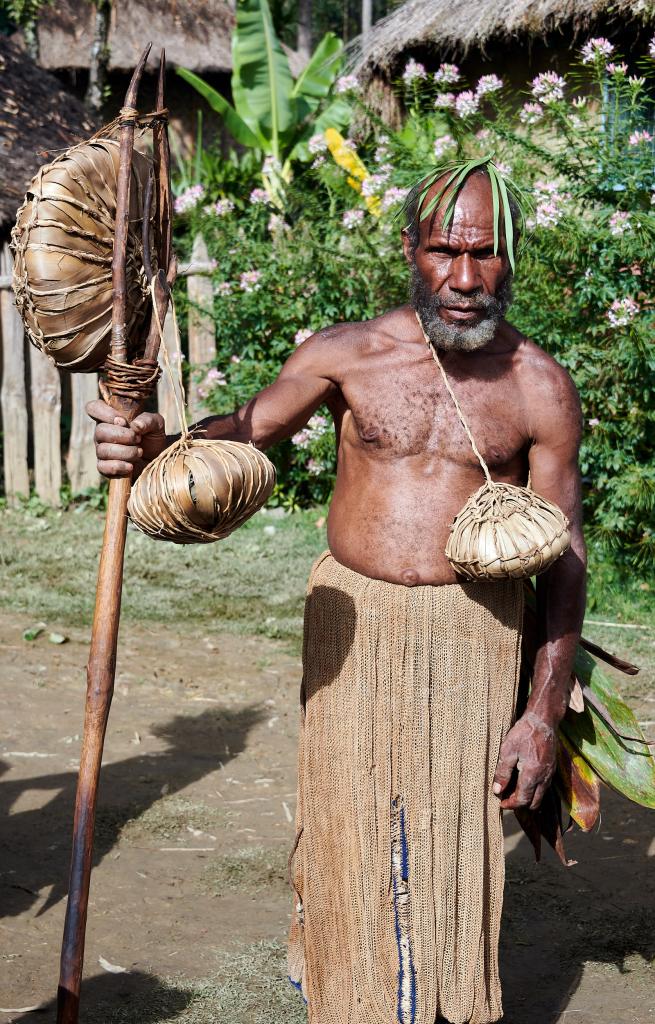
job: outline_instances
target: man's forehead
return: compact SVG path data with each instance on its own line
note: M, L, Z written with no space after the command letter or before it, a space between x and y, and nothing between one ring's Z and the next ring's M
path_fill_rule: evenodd
M449 220L448 228L444 231L443 223L453 186L449 187L439 203L439 208L434 211L420 223L420 231L424 239L447 235L456 235L464 232L469 236L482 236L493 235L494 227L493 201L490 181L486 174L473 174L466 180L457 197L452 216ZM443 186L446 175L433 184L424 198L422 208L424 209Z

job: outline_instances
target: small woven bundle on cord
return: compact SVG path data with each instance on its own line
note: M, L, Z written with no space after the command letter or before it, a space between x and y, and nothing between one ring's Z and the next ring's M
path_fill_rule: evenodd
M446 388L455 406L457 413L487 480L470 498L455 518L445 550L446 557L455 571L469 580L496 580L531 577L548 569L570 546L569 520L558 506L534 492L531 488L493 481L486 463L478 449L437 353L430 341L416 312L416 317L427 345L439 369Z
M133 486L127 512L135 526L150 537L175 543L209 543L226 537L263 506L271 495L275 482L275 470L269 459L252 445L233 441L200 439L185 435L149 464Z
M49 164L42 167L32 181L18 214L12 237L15 259L13 283L17 306L26 326L30 340L62 369L88 372L101 368L110 350L112 307L112 267L120 145L114 139L102 137L75 146ZM131 342L130 356L139 355L141 326L147 307L147 287L144 274L141 235L144 194L150 170L150 161L135 149L133 153L126 266L127 312L126 333Z

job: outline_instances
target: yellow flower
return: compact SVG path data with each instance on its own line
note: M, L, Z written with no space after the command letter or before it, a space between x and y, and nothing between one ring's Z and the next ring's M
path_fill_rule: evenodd
M327 128L324 134L328 148L335 162L348 173L347 183L356 191L361 193L361 183L369 177L369 172L361 159L355 151L349 147L341 134L335 128ZM364 200L369 212L376 216L380 215L380 199L376 196L365 196Z

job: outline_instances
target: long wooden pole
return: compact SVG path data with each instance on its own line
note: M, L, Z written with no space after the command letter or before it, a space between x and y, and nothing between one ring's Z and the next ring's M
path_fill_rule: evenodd
M82 747L76 799L69 890L62 947L58 997L57 1024L77 1024L78 1018L98 788L104 740L113 693L122 586L128 503L131 484L129 477L110 481L107 513L99 569L90 652L87 670L87 689ZM120 163L117 192L116 229L112 269L113 299L112 332L112 357L119 362L127 362L125 263L126 258L130 184L135 124L135 117L129 113L135 109L140 80L150 49L148 45L137 66L127 91L120 132ZM140 401L116 398L111 402L120 414L130 421L140 409Z

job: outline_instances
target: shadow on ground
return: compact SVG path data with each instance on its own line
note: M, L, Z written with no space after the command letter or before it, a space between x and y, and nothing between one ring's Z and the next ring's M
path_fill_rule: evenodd
M168 750L137 756L103 766L96 829L93 865L97 865L114 846L121 830L127 822L140 816L160 798L163 790L172 795L205 776L244 751L249 731L265 716L259 705L238 709L209 710L195 717L176 716L169 723L151 728L152 733L168 743ZM45 888L52 887L37 916L41 915L66 895L77 771L71 771L26 779L0 782L0 821L3 839L0 844L0 918L25 913L42 895ZM53 791L53 796L44 806L11 814L11 809L25 790ZM0 772L7 767L0 762Z

